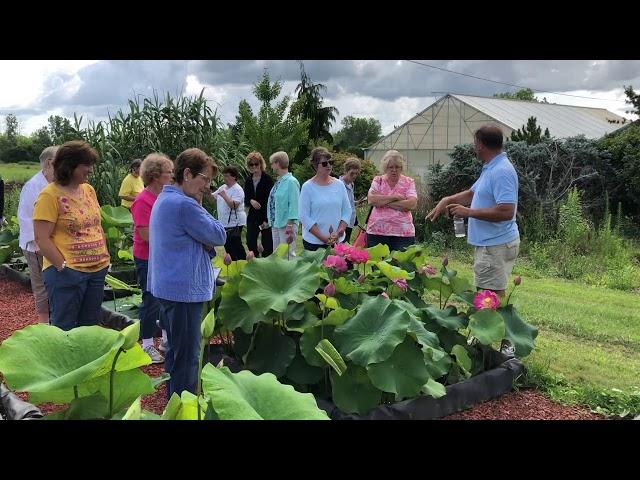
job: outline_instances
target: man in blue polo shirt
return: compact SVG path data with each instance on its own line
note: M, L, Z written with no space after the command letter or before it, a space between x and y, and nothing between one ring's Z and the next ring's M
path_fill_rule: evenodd
M503 142L503 134L499 127L493 124L481 126L474 134L474 151L483 164L481 175L470 189L442 199L426 218L434 221L443 213L454 216L468 218L468 243L475 246L474 264L475 284L478 289L494 290L500 296L504 296L508 280L519 251L520 238L516 220L516 214L518 198L518 178L515 169L502 150Z

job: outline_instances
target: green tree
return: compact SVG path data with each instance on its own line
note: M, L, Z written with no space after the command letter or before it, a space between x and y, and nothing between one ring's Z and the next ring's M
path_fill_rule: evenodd
M521 89L514 93L508 92L498 93L493 95L493 97L497 98L519 100L536 102L540 101L535 97L533 89L528 88L524 88L526 89ZM546 97L544 102L546 104Z
M54 145L53 144L49 130L46 126L38 129L31 134L30 139L32 144L32 148L37 157L46 147Z
M240 140L247 143L251 148L260 151L266 159L273 153L280 150L286 151L291 159L295 157L301 145L307 145L309 121L305 120L299 120L295 114L285 115L291 99L287 95L280 101L274 104L281 92L282 83L277 81L272 83L266 69L261 79L254 85L253 93L261 103L258 115L254 114L247 100L242 100L239 105L239 112L236 118L236 125L241 127Z
M536 118L532 116L527 120L527 125L523 125L522 130L518 129L511 134L510 140L515 142L524 141L529 145L534 145L540 142L544 136L544 138L550 138L550 134L548 128L545 128L544 135L542 135L541 127L537 126L537 122Z
M333 138L329 130L335 119L335 115L339 114L337 108L330 106L323 106L323 100L322 93L326 91L326 86L319 83L313 83L304 68L304 64L300 61L301 79L295 90L297 97L291 108L292 114L300 121L309 121L308 134L308 138L313 141L322 140L333 142Z
M5 119L6 129L5 133L8 143L10 147L17 147L17 139L19 132L19 123L17 117L13 114L8 114Z
M61 145L67 141L79 138L69 119L58 115L48 117L48 128L52 144L57 145Z
M370 146L381 138L382 129L380 123L377 119L351 116L348 116L342 119L342 127L336 134L334 138L334 145L337 151L347 151L363 158L363 148Z
M640 93L636 93L631 85L624 87L624 91L627 97L626 103L633 105L633 110L629 111L626 111L626 113L631 113L640 116Z

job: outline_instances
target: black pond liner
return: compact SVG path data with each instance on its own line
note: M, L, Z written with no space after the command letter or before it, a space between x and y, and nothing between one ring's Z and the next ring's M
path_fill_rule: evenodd
M2 264L0 267L0 276L5 276L10 279L16 281L21 284L31 289L31 285L29 273L20 271L12 268L10 264Z
M42 412L35 406L22 400L15 394L6 388L4 384L0 384L0 420L33 420L42 418L43 416Z
M341 411L333 404L326 400L316 398L318 407L324 410L332 420L425 420L441 418L469 408L475 405L500 396L511 391L515 380L526 371L524 364L518 358L510 358L501 353L489 348L484 348L489 369L466 380L450 385L446 387L446 395L438 399L428 396L424 396L387 405L381 405L369 411L366 415L348 414Z

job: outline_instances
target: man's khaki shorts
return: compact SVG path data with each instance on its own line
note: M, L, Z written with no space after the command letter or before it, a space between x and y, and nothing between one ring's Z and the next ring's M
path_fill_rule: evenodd
M475 247L474 263L475 283L477 288L493 290L505 290L515 262L519 252L520 239L518 238L510 242L504 244L486 247Z
M28 265L30 273L30 279L36 307L36 311L39 313L49 313L48 296L42 275L43 259L42 255L24 250L22 250Z

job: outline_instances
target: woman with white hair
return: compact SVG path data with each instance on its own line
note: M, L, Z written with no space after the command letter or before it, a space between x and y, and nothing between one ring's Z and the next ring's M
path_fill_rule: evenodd
M273 246L275 250L281 243L289 243L289 257L295 257L296 237L298 226L298 203L300 191L299 181L288 171L289 159L287 153L279 150L270 156L270 163L277 179L270 192L267 204L267 217L272 230Z
M381 168L384 174L374 177L368 195L368 203L373 207L367 226L367 246L371 247L381 243L389 246L390 250L400 250L415 243L415 229L411 212L417 205L417 196L414 179L401 174L404 168L404 160L401 154L395 150L388 150L381 161Z

